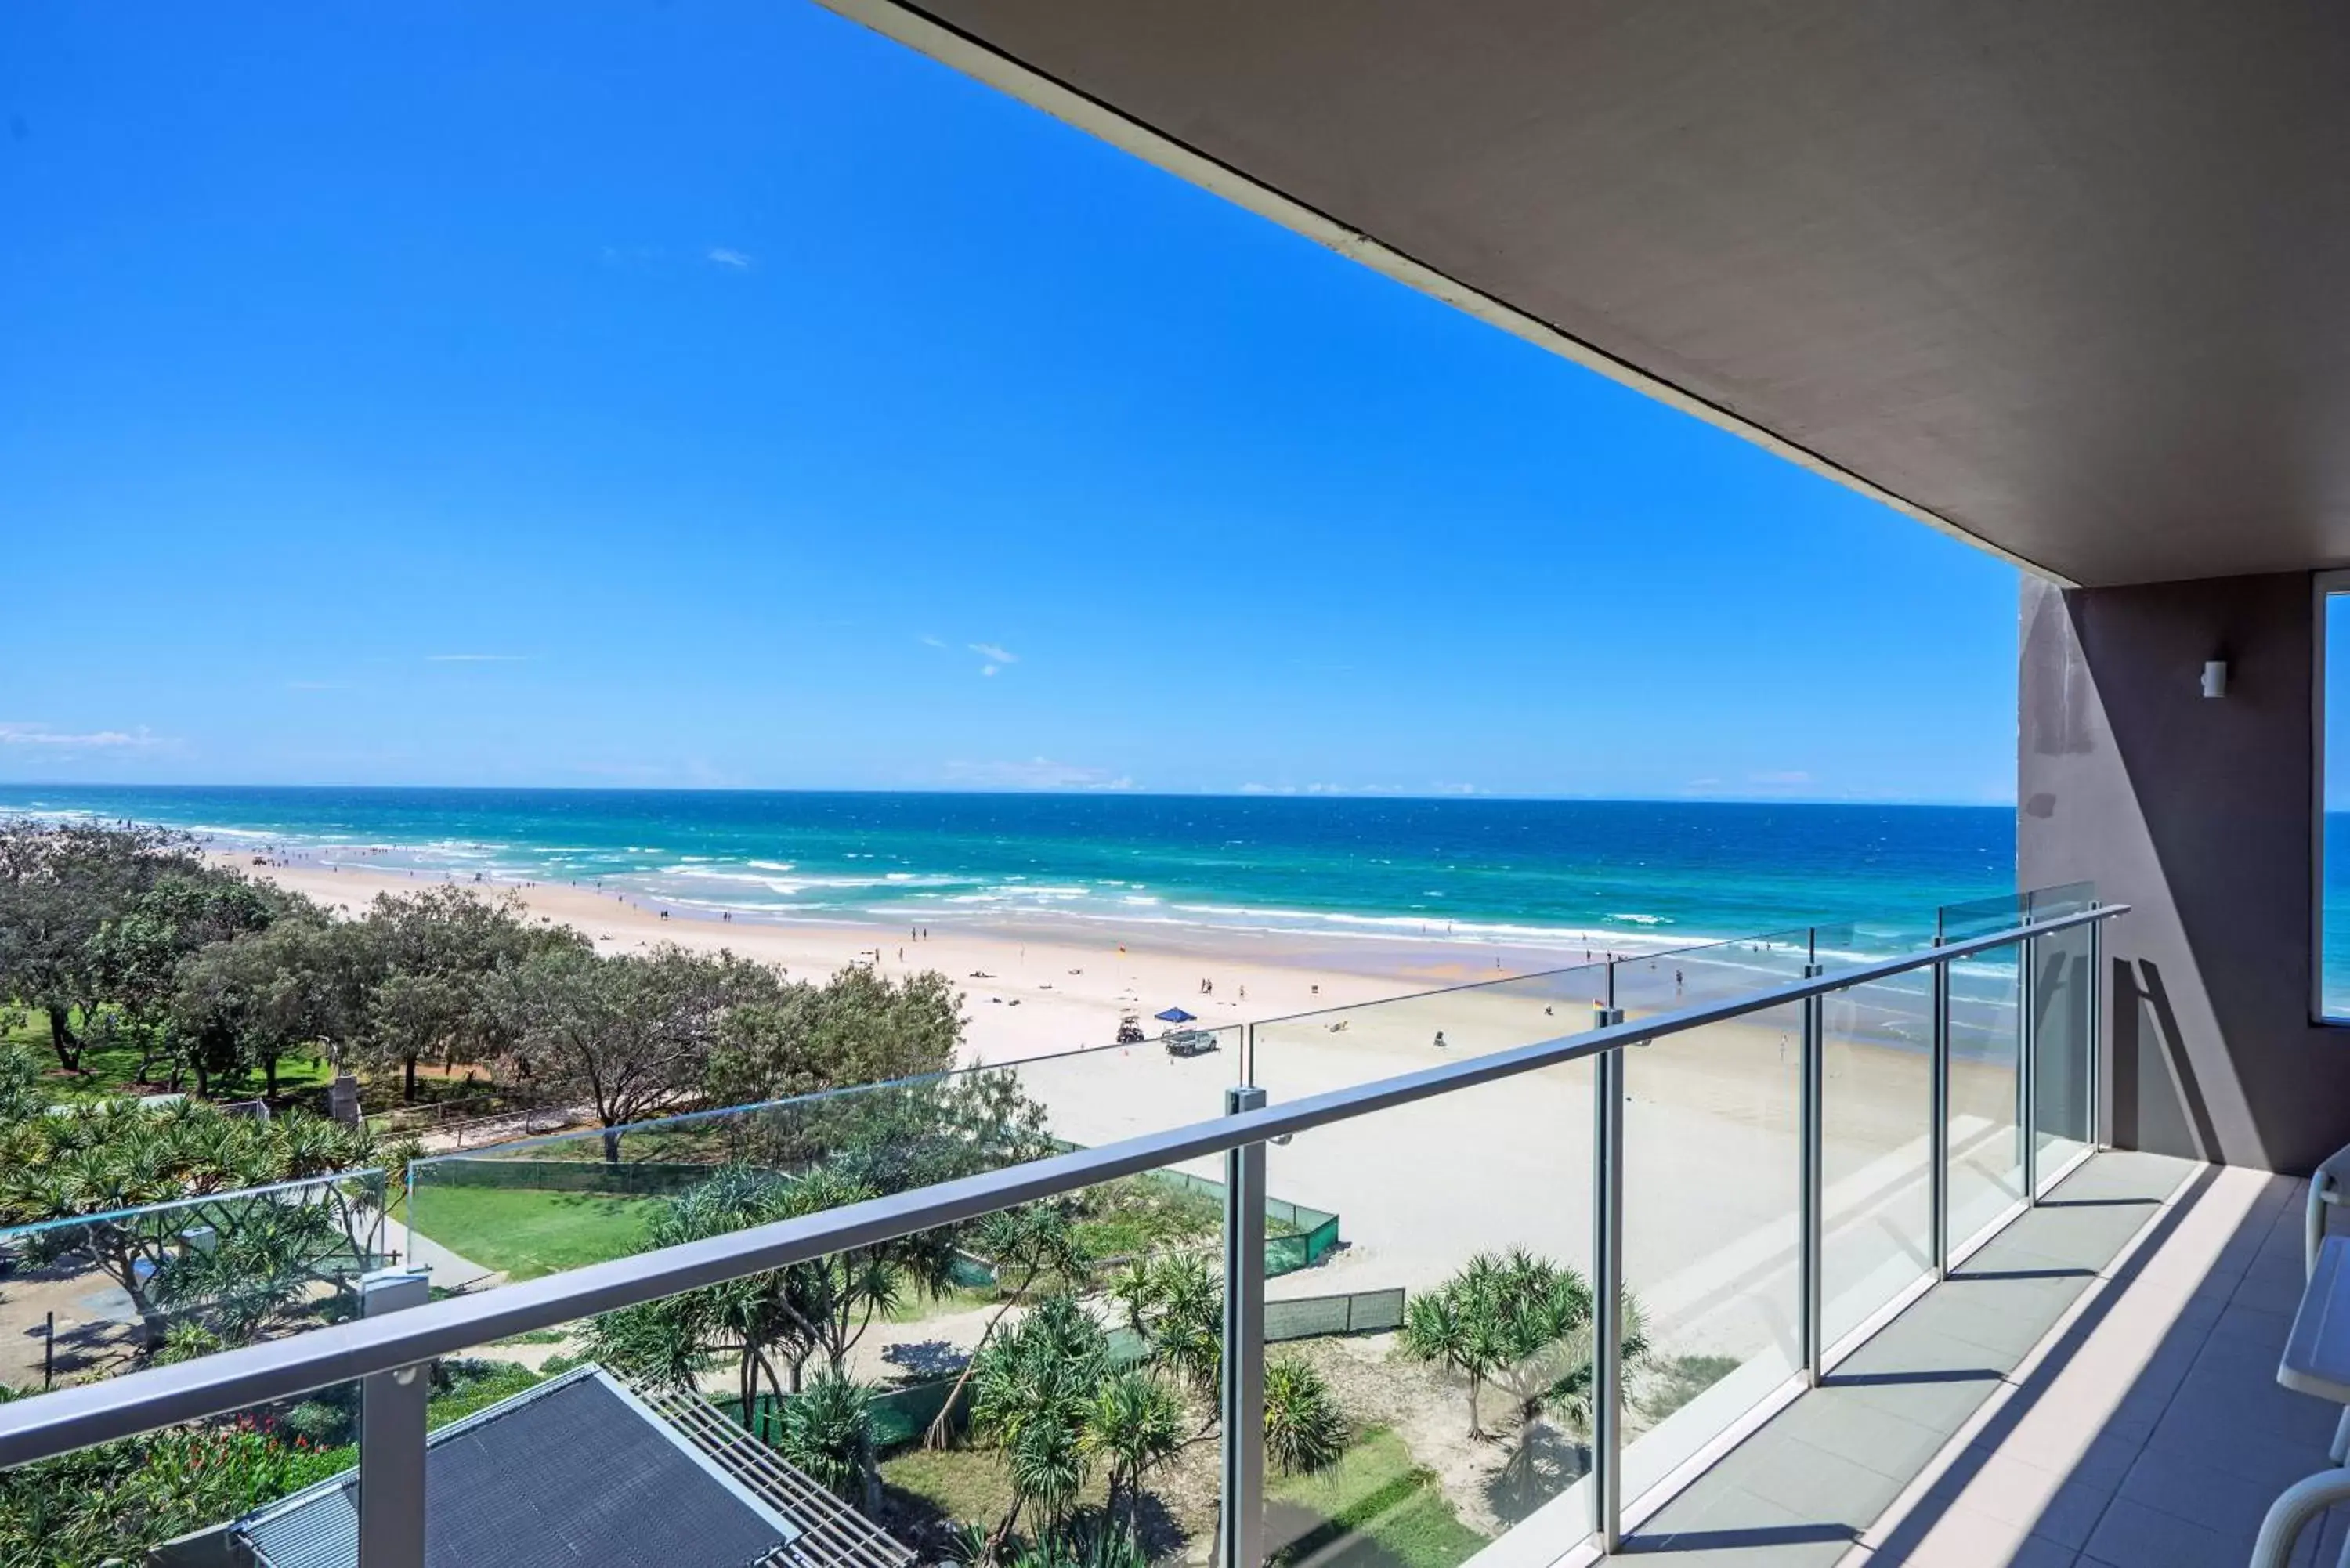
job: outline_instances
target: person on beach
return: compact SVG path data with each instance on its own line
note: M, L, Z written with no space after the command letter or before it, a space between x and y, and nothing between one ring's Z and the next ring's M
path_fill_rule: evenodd
M1449 1049L1443 1031L1439 1030L1435 1033L1434 1041L1434 1047L1440 1050L1445 1050Z

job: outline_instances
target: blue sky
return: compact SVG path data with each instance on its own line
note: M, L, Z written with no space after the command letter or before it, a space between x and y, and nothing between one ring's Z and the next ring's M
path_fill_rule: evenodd
M0 23L0 532L11 587L0 623L0 779L880 787L1111 787L2007 801L2013 794L2015 573L2004 565L1366 271L809 4L216 8L19 0Z

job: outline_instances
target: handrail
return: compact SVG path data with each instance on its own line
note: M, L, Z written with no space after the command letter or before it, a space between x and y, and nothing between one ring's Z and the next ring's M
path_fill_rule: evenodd
M155 1428L227 1412L443 1356L483 1344L891 1240L1132 1175L1652 1041L2116 917L2130 906L2109 904L1753 992L1463 1060L785 1220L270 1341L0 1405L0 1469Z

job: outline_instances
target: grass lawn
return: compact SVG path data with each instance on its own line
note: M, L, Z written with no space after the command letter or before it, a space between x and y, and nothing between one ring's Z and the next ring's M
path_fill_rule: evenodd
M504 1272L510 1280L524 1280L644 1251L650 1246L649 1229L662 1202L655 1198L431 1184L421 1189L415 1225L421 1233L473 1262ZM400 1218L404 1197L394 1202L394 1215Z
M1316 1476L1267 1478L1267 1533L1278 1563L1314 1562L1318 1568L1453 1568L1488 1543L1486 1538L1462 1524L1431 1473L1418 1466L1401 1438L1387 1428L1371 1428L1361 1434L1336 1467Z
M81 1054L82 1072L68 1073L57 1067L46 1013L27 1010L18 1025L0 1035L0 1044L26 1047L46 1070L42 1088L57 1104L78 1104L97 1101L128 1093L142 1053L129 1045L86 1048ZM283 1096L328 1084L333 1075L324 1057L299 1058L287 1056L278 1064L278 1091ZM259 1071L213 1078L210 1087L213 1099L232 1100L259 1097L265 1092L265 1079ZM158 1057L152 1067L159 1079L169 1075L169 1062ZM193 1075L185 1075L182 1087L193 1091Z

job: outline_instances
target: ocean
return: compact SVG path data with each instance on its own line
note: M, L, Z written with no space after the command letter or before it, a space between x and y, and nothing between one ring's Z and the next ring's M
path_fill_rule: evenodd
M493 880L587 883L738 919L914 925L1082 922L1127 929L1241 927L1333 940L1440 939L1578 950L1595 938L1679 945L1817 923L1930 923L1934 907L2014 890L2014 825L2012 808L1764 804L1097 794L0 785L0 814L126 818L186 829L228 847L276 848L314 861L401 867Z

